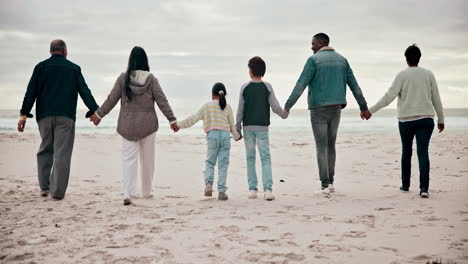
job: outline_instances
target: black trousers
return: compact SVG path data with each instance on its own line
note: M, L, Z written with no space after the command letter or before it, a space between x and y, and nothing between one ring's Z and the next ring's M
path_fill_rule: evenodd
M419 161L420 183L420 192L427 192L429 188L429 180L430 164L428 151L430 139L434 129L434 122L432 118L425 118L419 120L404 122L399 122L399 128L402 146L401 173L402 171L402 186L405 188L410 188L411 170L412 146L414 137L416 137L418 161Z

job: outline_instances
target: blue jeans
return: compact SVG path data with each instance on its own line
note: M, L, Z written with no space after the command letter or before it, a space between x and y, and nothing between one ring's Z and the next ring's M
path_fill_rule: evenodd
M227 173L229 164L230 146L230 132L226 131L218 130L210 130L207 134L207 143L208 147L206 163L205 174L205 185L209 182L214 183L214 168L218 160L218 192L226 192L227 189L226 184Z
M263 187L264 191L272 190L272 183L273 185L272 174L271 159L269 143L269 135L268 131L256 131L244 130L244 139L246 150L247 169L249 190L257 190L258 182L256 172L256 168L255 164L256 160L256 145L258 146L262 167L262 177Z

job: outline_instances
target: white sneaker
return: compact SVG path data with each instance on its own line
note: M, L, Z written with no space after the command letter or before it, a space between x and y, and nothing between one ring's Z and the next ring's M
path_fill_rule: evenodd
M275 199L274 195L273 195L271 190L267 190L266 192L265 190L264 198L265 200L270 201L274 200Z
M146 194L148 195L143 195L143 198L148 199L152 198L155 196L152 194Z
M420 196L422 197L420 198L429 198L429 194L426 192L421 192Z
M330 193L336 192L335 191L335 189L333 185L331 184L329 184L328 187Z
M259 191L255 190L250 190L249 193L248 197L249 199L253 199L257 198L257 192Z
M329 188L324 188L321 190L322 194L327 195L331 194L330 193L330 192Z

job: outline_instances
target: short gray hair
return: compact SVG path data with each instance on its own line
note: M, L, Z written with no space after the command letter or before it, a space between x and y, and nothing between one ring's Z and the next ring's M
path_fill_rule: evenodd
M55 52L62 51L66 48L66 44L63 40L59 39L55 39L57 40L53 40L50 45L50 52Z

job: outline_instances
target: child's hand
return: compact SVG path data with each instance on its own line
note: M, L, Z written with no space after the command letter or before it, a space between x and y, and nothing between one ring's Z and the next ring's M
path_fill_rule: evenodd
M180 129L177 125L176 123L172 124L171 123L171 128L174 132L178 132Z
M234 141L238 141L242 140L243 136L241 134L240 137L236 140Z

